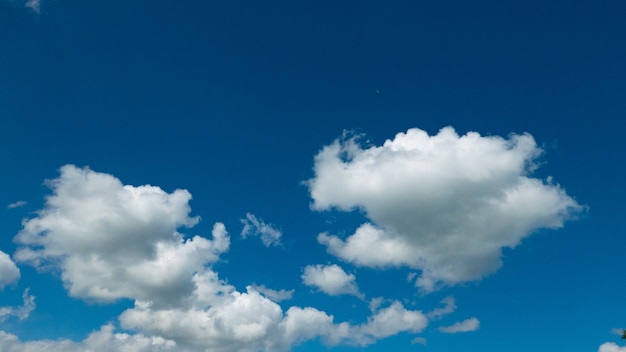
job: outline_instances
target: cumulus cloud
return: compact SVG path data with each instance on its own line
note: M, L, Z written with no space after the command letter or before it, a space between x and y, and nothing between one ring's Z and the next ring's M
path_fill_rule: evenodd
M439 327L439 331L444 333L448 333L452 334L462 332L469 332L474 331L479 329L480 323L478 319L474 317L462 321L454 324L450 326L444 327Z
M359 291L355 281L356 277L352 274L347 274L342 268L335 264L326 266L318 264L319 265L310 265L304 268L304 272L301 276L305 285L315 287L329 295L338 295L345 294L354 295L358 297L363 297Z
M271 225L264 223L262 219L257 219L252 213L247 213L246 218L241 220L244 226L241 235L244 239L248 236L260 236L263 243L266 247L275 246L279 245L282 233Z
M530 134L512 135L507 139L495 136L484 137L472 131L460 137L451 127L445 127L432 137L420 129L411 129L388 140L381 146L362 147L357 138L338 140L322 149L315 158L314 170L315 176L307 182L312 200L312 208L316 210L338 209L343 211L362 210L371 221L362 225L347 240L325 233L319 235L318 241L327 247L329 252L346 261L359 265L371 267L407 266L421 271L416 283L426 293L442 286L476 280L496 271L501 265L501 248L513 248L524 238L541 228L557 229L583 208L558 185L552 183L551 179L541 180L529 176L537 167L536 158L542 153Z
M252 288L271 300L275 302L280 302L286 300L292 299L295 290L287 290L283 289L279 290L270 289L264 285L251 285Z
M621 347L616 344L612 342L608 342L603 344L599 347L598 352L626 352L626 346Z
M2 322L11 316L18 318L19 320L23 320L27 318L30 314L36 307L35 301L35 297L29 294L29 289L27 288L23 293L22 297L23 301L23 305L16 307L0 307L0 322Z
M20 276L20 272L15 263L11 260L10 256L2 251L0 251L0 290L3 290L5 286L10 285L15 283L19 280Z
M142 299L162 303L173 302L193 291L191 280L194 271L203 264L217 261L219 254L228 249L229 240L223 224L214 225L212 241L199 236L186 238L175 230L182 226L191 227L199 221L199 217L189 217L191 194L185 190L177 190L169 194L157 187L147 185L137 187L123 184L112 175L95 172L89 169L68 165L61 168L59 178L47 182L53 193L47 199L44 209L40 210L37 217L26 221L15 239L20 246L14 256L17 262L30 264L39 269L57 268L61 270L61 276L71 296L100 301L110 301L120 298Z
M133 330L135 334L116 333L112 325L106 325L83 341L75 342L70 340L21 342L15 335L0 333L0 351L100 351L104 350L131 351L158 351L162 350L231 352L238 351L285 351L302 342L318 338L328 345L344 344L366 346L382 338L403 332L414 333L421 332L428 323L428 318L421 311L405 309L399 301L375 312L362 324L336 323L333 316L312 307L290 307L285 311L275 302L291 295L293 291L274 291L261 286L248 286L243 293L219 277L212 267L221 254L229 250L230 238L223 224L215 223L211 241L201 236L187 237L176 231L181 227L193 227L200 219L190 216L190 192L179 190L169 193L155 186L127 186L112 175L68 165L61 168L59 177L48 182L52 193L36 217L25 221L15 240L19 247L15 255L17 261L35 266L38 270L58 270L70 295L89 301L109 302L119 298L134 299L134 306L124 311L118 318L122 329ZM319 266L322 274L331 274L321 285L331 292L358 293L353 275L346 274L343 270ZM329 285L334 279L336 286Z

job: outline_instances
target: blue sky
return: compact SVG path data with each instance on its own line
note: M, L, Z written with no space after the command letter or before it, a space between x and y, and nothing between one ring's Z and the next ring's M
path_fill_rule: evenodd
M626 351L616 332L626 326L624 304L624 165L623 119L626 111L626 4L620 1L480 2L351 1L347 2L139 1L0 0L0 261L0 351L99 351L104 348L126 351L460 351Z

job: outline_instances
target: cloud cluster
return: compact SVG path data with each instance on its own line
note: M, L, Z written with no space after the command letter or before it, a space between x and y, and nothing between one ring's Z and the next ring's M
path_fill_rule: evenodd
M17 262L31 265L41 270L58 270L70 295L89 301L109 302L124 298L134 300L134 306L124 311L118 318L122 328L136 332L136 334L115 333L113 325L106 325L81 342L65 340L20 342L16 336L4 332L0 337L0 351L69 351L88 350L99 351L106 347L122 351L157 351L161 350L230 352L235 351L284 351L301 342L317 338L328 344L368 345L382 338L402 332L418 333L428 324L428 318L420 310L409 310L396 300L386 307L373 312L366 322L356 325L346 322L336 323L333 316L312 307L291 307L285 310L275 301L290 297L293 291L274 291L261 286L248 286L243 293L226 282L211 267L230 246L230 238L223 224L215 223L210 240L200 236L187 236L178 232L179 227L193 227L200 219L190 216L190 193L180 189L169 193L157 187L125 185L112 175L68 165L61 168L59 177L47 182L52 192L35 218L25 221L15 240L19 247L14 256ZM258 228L263 223L249 216L250 223ZM354 284L354 277L348 279L339 290ZM329 267L319 267L322 272Z
M407 266L421 271L415 284L427 293L442 286L476 280L496 271L501 265L501 248L513 248L524 238L541 228L556 229L583 208L559 186L530 176L537 167L536 158L542 153L531 135L512 135L507 139L495 136L486 137L473 132L460 136L450 127L445 127L432 137L420 129L411 129L388 140L381 146L362 147L357 138L338 140L322 149L315 158L314 170L315 176L307 182L315 210L339 209L343 211L362 210L371 221L360 226L354 234L345 239L325 233L319 235L318 240L332 254L348 262L363 266L381 268L393 266Z
M261 219L257 219L257 217L250 213L246 213L246 218L241 220L244 226L242 230L241 235L244 239L248 236L260 236L263 243L266 247L275 246L279 245L282 233L271 225L266 223Z
M304 268L304 272L301 276L305 285L315 287L321 291L331 296L344 294L353 295L363 298L363 296L360 292L355 281L356 277L352 274L347 274L342 268L335 264L326 266L317 264L319 265L310 265Z
M82 352L86 351L95 352L124 351L122 352L148 352L177 351L175 342L166 340L159 337L148 337L141 334L136 334L114 333L114 327L110 323L91 333L83 342L74 342L66 339L62 340L44 340L24 342L20 341L15 335L0 331L0 347L2 347L2 351L11 352L54 352L58 351L69 352Z

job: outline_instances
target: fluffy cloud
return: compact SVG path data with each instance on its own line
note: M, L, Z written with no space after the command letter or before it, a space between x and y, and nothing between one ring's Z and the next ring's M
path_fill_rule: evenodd
M16 265L6 253L0 251L0 290L3 290L6 285L12 284L18 281L20 277L20 272Z
M130 351L158 351L162 350L231 352L236 351L284 351L301 342L317 338L329 345L345 344L365 346L383 338L403 332L418 333L428 324L428 318L421 311L405 309L399 301L375 312L363 324L335 323L333 316L311 307L291 307L285 311L274 301L291 296L292 291L276 291L261 287L248 286L243 293L220 278L211 266L230 247L230 239L223 224L214 224L211 241L199 236L188 238L176 231L182 226L191 227L200 220L196 217L190 217L189 192L180 189L169 194L157 187L124 185L112 175L68 165L60 168L60 177L48 182L52 192L35 218L25 221L15 240L20 246L14 255L17 261L32 265L41 270L58 270L70 295L89 301L109 302L119 298L134 299L134 306L121 314L118 318L122 328L132 330L137 334L115 333L112 325L106 325L80 342L66 340L21 342L15 335L0 333L0 351L99 351L103 350ZM358 293L353 276L332 267L320 267L320 273L328 275L321 285L332 292Z
M262 219L257 219L252 213L246 213L246 219L241 220L244 226L242 230L241 235L244 239L248 236L260 236L263 243L266 247L275 246L280 244L282 233L271 225L264 223Z
M333 235L321 234L317 240L327 247L329 252L346 261L369 267L407 266L422 271L416 283L425 293L441 286L476 280L496 271L501 265L501 251L503 247L513 248L538 228L561 228L564 222L583 208L549 179L545 181L530 177L537 165L534 160L542 153L531 135L512 135L507 139L495 136L486 138L472 131L461 137L449 126L432 137L420 129L411 129L378 146L363 148L355 138L337 141L323 148L315 158L314 177L307 182L313 202L312 209L320 210L335 208L343 211L362 210L372 222L364 224L345 240Z
M626 352L626 346L621 347L616 344L612 342L608 342L603 344L599 347L599 348L598 352Z
M8 352L85 352L83 351L98 352L118 351L123 352L144 352L177 351L175 342L166 340L159 337L149 337L139 334L133 335L122 333L113 333L114 327L109 324L101 327L101 329L92 333L83 341L78 343L68 340L44 340L25 342L21 342L15 335L0 331L0 350Z
M123 184L113 176L67 165L61 168L60 178L47 182L53 193L47 198L45 208L39 211L38 216L25 222L22 229L14 239L21 247L14 253L16 261L30 264L40 269L55 267L60 269L64 283L72 296L100 301L111 301L123 297L157 302L162 304L175 302L178 297L184 297L193 290L191 278L196 269L206 263L217 261L219 254L228 249L229 239L222 224L216 224L213 230L213 242L199 236L185 238L175 230L180 226L194 226L200 218L189 216L191 194L185 190L177 190L170 194L157 187L147 185L136 187Z
M444 333L448 333L452 334L462 332L468 332L477 330L481 324L477 318L473 317L446 327L440 327L439 330Z
M305 285L315 287L327 294L332 295L336 295L347 294L362 297L355 282L355 275L346 273L342 268L335 264L326 266L317 264L305 267L304 272L301 276Z

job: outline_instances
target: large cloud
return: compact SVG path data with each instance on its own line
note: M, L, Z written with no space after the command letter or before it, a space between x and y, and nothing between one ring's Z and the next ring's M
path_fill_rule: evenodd
M45 208L39 212L38 216L25 222L15 241L22 246L14 254L17 261L31 264L41 269L56 267L61 269L63 280L72 296L101 301L109 301L124 297L152 301L160 303L175 302L177 297L183 297L193 290L191 276L196 269L206 263L217 260L219 254L228 248L228 239L223 225L216 224L213 231L213 242L198 236L186 239L176 231L179 226L194 226L200 219L189 216L191 194L185 190L177 190L170 194L157 187L147 185L136 187L123 184L113 176L67 165L61 168L60 177L47 183L54 193L47 198Z
M402 332L418 333L428 324L428 318L421 311L405 309L399 301L375 312L363 324L335 323L333 316L312 307L291 307L285 310L271 299L275 293L284 298L293 291L260 291L251 286L243 293L220 278L211 266L230 246L230 238L221 222L214 225L211 241L199 236L188 238L177 232L179 227L196 225L198 218L190 217L190 193L182 189L168 193L155 186L128 186L111 175L69 165L60 168L60 177L48 182L52 192L35 218L25 221L15 240L20 246L15 255L17 261L30 264L42 270L58 270L70 295L90 301L108 302L120 298L134 299L134 306L118 316L122 328L135 331L135 334L115 333L112 325L106 325L81 342L65 340L20 342L15 335L0 333L0 351L67 351L112 349L122 351L174 350L179 351L289 351L293 345L318 337L327 344L368 345L382 338Z
M461 137L450 127L445 127L434 137L419 129L411 129L380 146L362 147L356 138L337 141L323 148L315 158L314 177L307 182L313 202L311 207L319 211L334 208L345 211L361 209L373 223L364 224L345 240L333 235L321 234L318 239L333 254L354 264L372 267L405 266L421 270L421 274L416 283L423 291L431 291L440 286L475 280L495 271L501 266L501 251L503 247L513 248L534 231L541 228L560 228L567 219L583 208L549 179L544 181L529 176L537 166L535 159L542 153L531 135L512 135L507 139L495 136L486 138L472 131Z
M15 283L20 277L20 272L15 264L7 254L0 250L0 290L3 290L6 285L10 285Z

